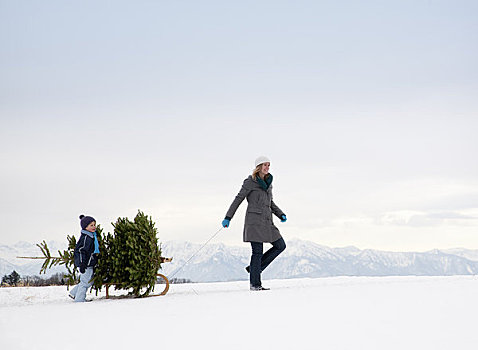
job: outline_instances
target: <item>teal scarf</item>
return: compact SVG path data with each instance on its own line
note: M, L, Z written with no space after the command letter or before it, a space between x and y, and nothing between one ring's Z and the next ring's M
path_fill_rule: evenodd
M86 230L81 230L81 233L85 234L92 238L94 238L94 242L95 248L93 253L95 254L99 254L99 243L97 239L97 236L96 231L94 232L93 233Z
M265 181L259 176L257 176L257 181L261 188L267 191L271 184L273 179L273 177L270 173L269 175L265 180Z

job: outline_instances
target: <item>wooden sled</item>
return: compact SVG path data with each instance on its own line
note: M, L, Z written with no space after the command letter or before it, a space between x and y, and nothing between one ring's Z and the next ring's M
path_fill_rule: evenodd
M144 297L149 297L166 295L169 289L169 283L170 285L168 278L162 274L156 274L157 277L161 277L165 282L165 286L163 291L159 294L150 294ZM112 286L116 285L116 283L105 283L104 285L106 289L106 299L108 299L110 298L109 291L109 287Z

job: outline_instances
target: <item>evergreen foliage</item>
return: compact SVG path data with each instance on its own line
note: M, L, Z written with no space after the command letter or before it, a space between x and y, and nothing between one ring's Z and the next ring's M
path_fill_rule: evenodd
M133 222L126 218L119 218L114 225L114 237L110 233L102 238L102 243L100 243L100 257L97 270L94 277L94 287L98 289L105 283L114 283L117 289L132 289L131 293L137 296L146 296L153 290L156 282L156 275L161 263L160 257L162 252L158 246L157 234L157 230L150 217L139 211ZM147 289L141 292L143 288Z
M36 245L41 249L44 256L44 262L39 274L47 272L45 271L53 266L60 265L64 265L69 273L64 276L67 280L67 284L70 285L76 284L78 280L77 271L74 265L74 252L76 244L76 240L75 236L71 236L67 235L68 243L68 248L62 252L58 250L59 257L52 257L48 247L45 240L41 243ZM97 226L97 232L102 232L101 228Z
M20 281L20 276L15 270L9 275L4 275L2 279L2 284L6 284L12 286L17 286L17 285Z

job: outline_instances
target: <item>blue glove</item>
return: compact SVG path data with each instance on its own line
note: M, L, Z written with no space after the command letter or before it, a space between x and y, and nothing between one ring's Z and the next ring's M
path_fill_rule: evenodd
M287 221L286 215L285 214L281 216L281 221L282 223Z
M229 219L224 219L222 222L222 226L225 228L229 227L230 221Z

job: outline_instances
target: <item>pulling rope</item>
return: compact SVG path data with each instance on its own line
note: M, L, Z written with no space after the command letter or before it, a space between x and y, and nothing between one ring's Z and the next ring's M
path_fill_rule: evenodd
M222 226L218 231L205 242L189 259L172 274L173 275L168 276L168 279L171 280L174 275L178 272L194 258L210 241L224 228Z

